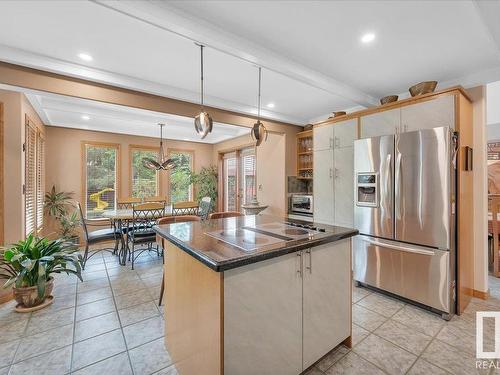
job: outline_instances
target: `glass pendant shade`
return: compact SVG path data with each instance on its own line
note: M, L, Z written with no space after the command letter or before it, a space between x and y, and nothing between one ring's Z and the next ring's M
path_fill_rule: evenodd
M144 167L149 169L156 170L170 170L176 167L175 159L171 158L165 159L163 148L162 131L164 124L158 124L160 127L160 145L158 157L158 161L152 158L147 157L142 159L142 163Z

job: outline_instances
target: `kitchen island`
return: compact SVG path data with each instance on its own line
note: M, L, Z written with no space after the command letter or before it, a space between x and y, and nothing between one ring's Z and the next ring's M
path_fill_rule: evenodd
M262 215L155 226L156 232L165 239L165 345L180 375L203 374L300 374L341 343L350 345L351 327L351 237L359 233L353 229L301 222L288 222L284 219Z

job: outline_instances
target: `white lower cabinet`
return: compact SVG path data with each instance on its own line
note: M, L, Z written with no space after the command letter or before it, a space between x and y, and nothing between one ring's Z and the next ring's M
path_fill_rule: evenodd
M286 255L224 272L224 373L234 375L258 374L263 375L288 375L299 374L344 340L350 336L351 318L351 264L351 238Z
M332 249L332 244L318 246L304 252L303 259L304 264L303 287L303 366L305 370L350 335L351 327L349 323L351 319L351 296L350 292L351 286L350 276L351 272L351 240L347 239L335 243Z

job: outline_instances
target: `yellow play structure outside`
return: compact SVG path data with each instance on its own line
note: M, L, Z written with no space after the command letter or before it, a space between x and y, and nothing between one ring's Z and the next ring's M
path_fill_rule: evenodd
M95 206L94 211L103 211L109 204L106 202L101 200L101 195L107 192L112 192L115 190L111 188L106 188L98 192L91 194L89 197L90 200L96 203L96 208Z

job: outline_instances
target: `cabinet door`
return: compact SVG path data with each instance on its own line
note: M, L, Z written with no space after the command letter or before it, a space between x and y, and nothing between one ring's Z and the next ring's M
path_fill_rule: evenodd
M334 177L333 154L333 150L323 150L313 152L314 161L313 178L314 183L313 188L313 211L314 221L319 223L330 224L334 224Z
M367 138L385 135L391 135L397 133L399 130L401 118L401 111L398 107L396 109L384 111L361 117L361 130L360 138Z
M333 124L334 138L334 148L340 148L349 147L353 146L353 142L357 137L357 127L358 119L352 119L350 120L344 121L337 123Z
M445 95L428 101L406 106L401 108L401 116L402 132L406 132L447 126L455 129L455 99L454 95Z
M304 252L303 301L303 368L307 368L351 335L351 252L350 239L340 241L316 247Z
M324 126L313 127L313 147L314 151L327 150L333 148L333 125L322 125Z
M353 227L354 201L354 149L352 146L334 150L334 163L335 167L334 174L334 206L335 212L334 216L336 225L342 226Z
M224 373L233 375L274 374L301 374L302 370L302 279L300 274L301 256L302 252L297 252L224 272Z

